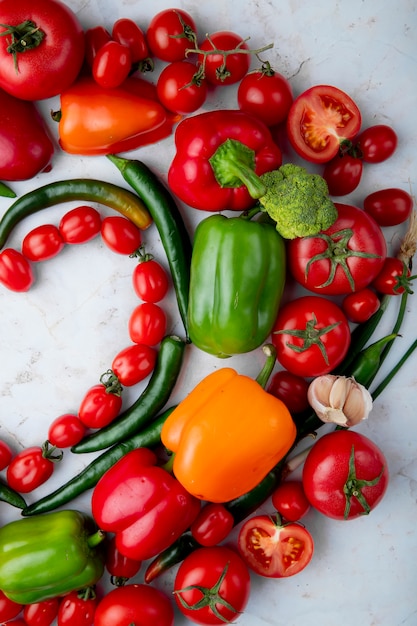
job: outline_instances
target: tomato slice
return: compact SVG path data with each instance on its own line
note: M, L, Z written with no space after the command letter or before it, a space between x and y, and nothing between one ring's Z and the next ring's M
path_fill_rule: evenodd
M361 114L359 108L349 95L334 86L324 85L316 85L306 90L295 99L290 108L287 120L287 133L292 146L299 155L308 161L314 163L326 163L338 154L341 142L352 140L360 130L361 122Z
M312 558L314 546L312 536L304 526L296 523L280 524L280 520L267 515L257 515L248 519L239 531L238 542L239 552L246 563L254 572L265 577L276 578L288 577L297 574L306 567Z

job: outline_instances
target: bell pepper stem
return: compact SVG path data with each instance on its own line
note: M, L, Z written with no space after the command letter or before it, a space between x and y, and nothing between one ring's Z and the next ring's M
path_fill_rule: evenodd
M209 160L211 165L216 179L220 186L236 188L245 185L252 198L257 199L265 195L266 189L260 178L255 172L255 152L239 141L232 139L228 139L220 145Z
M261 386L263 388L265 388L276 362L276 351L275 347L271 344L267 344L263 346L263 351L266 356L266 360L264 365L257 377L256 380Z
M106 533L103 531L99 529L94 533L93 534L88 536L86 542L87 540L87 544L90 549L94 548L103 542L106 537Z

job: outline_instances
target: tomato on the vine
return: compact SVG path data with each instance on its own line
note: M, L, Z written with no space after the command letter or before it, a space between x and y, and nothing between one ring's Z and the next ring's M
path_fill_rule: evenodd
M381 226L392 226L400 224L404 222L410 217L413 207L413 199L411 195L402 189L398 188L387 188L378 190L366 196L363 202L363 209L374 218L377 223Z
M64 414L57 417L51 424L48 431L48 439L52 445L61 448L66 448L77 444L85 436L86 428L77 415L71 414Z
M200 511L197 517L191 525L190 531L195 540L203 546L214 546L225 540L231 531L234 525L234 520L233 516L223 504L219 503L207 503Z
M351 337L349 323L341 308L334 302L318 296L301 296L285 304L280 310L272 330L271 339L277 351L277 359L282 366L290 372L303 377L310 377L322 375L330 372L342 361L347 352L350 345Z
M155 366L157 355L157 351L152 346L136 343L123 349L117 354L112 363L112 369L123 386L131 386L136 384L148 376L153 370Z
M313 555L314 545L312 536L305 527L297 523L281 524L280 518L266 515L258 515L248 518L239 531L238 546L240 554L250 569L262 576L272 578L280 578L292 576L303 570L309 563Z
M308 409L309 405L307 394L309 383L302 377L285 370L280 370L273 375L267 388L268 393L282 400L292 414L296 414Z
M50 626L57 616L58 612L59 604L58 598L52 598L40 602L27 605L25 605L23 612L23 616L25 623L29 626Z
M16 603L7 597L4 592L0 590L0 620L3 622L7 622L18 616L23 609L23 605Z
M177 605L182 614L191 620L201 624L223 624L227 622L234 621L245 608L249 599L250 587L250 577L248 569L245 563L238 553L226 546L216 546L199 548L187 556L181 564L177 572L174 583L174 592Z
M22 252L25 257L34 262L43 261L54 257L62 250L65 244L60 232L58 228L52 224L44 224L32 229L24 238L22 244Z
M310 508L310 504L305 494L302 481L298 480L287 480L278 485L272 494L271 498L272 504L280 515L286 520L293 522L298 521L306 515Z
M132 277L133 287L137 296L145 302L149 302L156 303L161 301L167 293L169 288L169 281L167 273L163 266L152 257L145 254L133 271Z
M78 626L92 626L95 621L95 613L98 601L94 588L87 588L79 591L72 591L61 599L58 610L57 621L57 626L72 626L75 624Z
M4 286L13 291L20 292L28 291L34 282L35 278L33 270L29 260L18 251L12 248L5 248L0 253L0 281Z
M81 244L91 240L99 234L101 229L101 217L99 212L91 206L84 205L73 209L64 214L59 224L59 230L65 243L70 244Z
M5 469L9 464L12 459L13 455L13 452L11 448L5 441L1 440L0 441L0 471Z
M382 124L378 124L369 127L362 131L360 135L355 140L355 148L360 152L362 160L368 163L379 163L384 161L390 157L395 152L398 142L398 138L394 130L389 126Z
M250 55L245 52L239 52L239 50L248 50L248 46L241 36L231 31L217 31L206 38L200 46L200 50L204 51L205 54L198 54L198 61L203 67L204 71L204 75L208 83L217 86L234 84L240 81L248 72L250 65Z
M105 427L114 420L118 415L122 407L121 386L117 381L113 391L110 384L100 382L89 389L84 396L78 410L78 416L81 421L86 427L95 429ZM109 381L116 377L113 373L109 373Z
M378 446L368 438L360 433L347 429L331 431L324 435L315 442L308 455L304 464L302 477L305 493L311 505L323 514L334 519L352 519L368 513L381 501L387 489L389 478L389 473L386 458Z
M359 108L349 95L334 86L324 85L316 85L303 92L295 99L290 108L287 119L287 133L291 144L296 152L306 160L315 163L326 163L337 155L342 144L347 140L353 140L359 131L361 124L361 114Z
M269 65L265 64L264 68L246 74L242 79L238 87L237 96L239 109L261 120L268 126L278 125L286 120L290 108L293 101L293 92L290 82L281 74L271 69Z
M129 74L132 64L130 49L116 41L112 40L103 45L97 52L93 60L92 69L92 75L96 83L102 87L111 89L119 86L125 81Z
M131 62L135 64L148 58L149 56L149 51L148 46L144 32L134 20L127 18L120 18L114 22L112 30L112 36L113 40L130 49Z
M54 464L62 459L62 452L55 453L55 446L50 446L48 440L41 446L32 446L22 450L13 457L7 468L7 482L11 488L21 493L29 493L47 481L53 473L54 469Z
M136 307L129 318L128 325L129 336L134 343L142 344L150 346L154 346L162 340L165 334L167 322L164 310L157 304L150 302L144 302Z
M99 602L96 609L94 619L94 626L108 626L113 623L119 626L130 626L134 624L146 626L174 626L174 611L170 600L167 595L158 589L149 585L141 584L128 584L116 588L107 593Z
M101 225L101 234L103 241L112 251L120 254L131 255L141 246L141 231L135 224L125 217L119 216L108 216L103 219Z
M377 292L381 294L394 295L401 295L406 291L412 294L411 283L415 276L411 276L411 271L400 258L392 257L386 257L380 271L372 283L372 285Z
M324 170L322 175L328 186L329 194L333 196L340 196L349 194L357 188L361 180L363 169L363 163L361 159L348 153L338 155L326 163Z
M345 296L342 302L342 309L349 320L354 323L362 323L368 320L380 307L380 301L376 293L370 288L366 287Z
M156 14L151 20L146 31L146 39L152 55L164 61L171 62L185 59L187 49L191 49L195 47L197 32L196 25L191 15L185 11L178 9L165 9Z
M192 63L184 60L174 62L166 66L162 71L157 82L157 89L158 99L165 108L175 113L182 114L192 113L201 107L204 103L207 97L208 89L206 80L199 75L199 68Z

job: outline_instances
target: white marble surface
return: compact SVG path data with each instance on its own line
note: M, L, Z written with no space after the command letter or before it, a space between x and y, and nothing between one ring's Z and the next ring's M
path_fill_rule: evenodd
M349 522L334 522L311 510L305 521L315 540L314 559L303 573L289 579L273 580L253 577L252 595L246 611L237 622L242 626L416 626L417 622L417 546L416 523L417 475L416 356L376 402L369 420L358 428L380 446L388 457L391 479L386 497L370 516ZM251 48L275 42L268 61L291 80L295 94L314 84L329 83L349 92L363 112L363 127L376 123L390 123L398 133L400 147L390 161L366 168L360 187L346 200L359 203L371 190L394 185L416 193L416 83L417 25L416 4L411 0L350 0L310 2L306 0L256 0L249 2L183 0L176 5L193 14L201 34L227 28L250 38ZM130 284L132 261L109 252L97 239L83 246L67 248L55 259L38 266L36 285L26 294L15 294L0 288L1 326L0 435L17 450L44 442L50 422L61 413L76 410L83 393L108 368L115 353L128 344L127 320L137 301ZM109 27L118 17L133 17L145 29L154 13L174 5L165 0L146 3L135 0L66 0L86 28L99 24ZM68 156L57 150L51 172L13 186L19 194L56 179L80 176L100 177L123 185L117 170L105 158ZM172 400L178 400L220 362L191 348ZM93 457L67 454L49 482L27 497L28 503L47 493L84 467ZM128 155L140 157L164 179L173 153L172 138ZM415 295L410 298L404 329L383 370L387 371L415 338L417 304ZM47 209L18 225L8 243L18 248L26 232L39 223L56 222L74 204ZM258 352L230 359L227 363L243 373L256 374L262 359ZM235 87L220 89L210 96L206 107L236 106ZM169 332L182 333L172 297L168 301ZM151 249L163 259L163 252L154 227L143 236ZM385 231L392 250L397 248L403 226ZM18 513L5 505L0 505L0 524L16 518ZM389 331L396 312L394 303L380 332ZM173 572L155 583L170 593ZM186 210L187 223L192 227L203 214ZM89 493L71 505L89 511ZM142 390L140 385L125 395L126 406ZM41 103L46 116L59 102L55 100ZM3 197L0 201L0 215L11 204ZM181 626L191 623L178 615L175 624ZM271 511L267 503L261 511Z

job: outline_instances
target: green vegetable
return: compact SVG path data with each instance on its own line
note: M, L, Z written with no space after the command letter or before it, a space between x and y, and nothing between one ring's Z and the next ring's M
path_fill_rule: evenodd
M17 508L23 509L26 505L26 502L20 494L10 487L0 479L0 501L3 501Z
M124 179L128 182L144 203L152 217L160 236L166 254L177 299L179 311L184 325L187 339L188 335L187 314L192 244L183 219L174 199L168 190L149 168L142 162L135 160L130 160L112 155L107 155L120 171Z
M66 504L88 490L93 488L105 472L130 451L142 447L151 448L159 444L162 426L175 407L171 407L155 418L152 422L129 438L113 446L94 459L81 472L54 491L23 509L22 516L32 516L51 511Z
M271 332L278 310L285 282L285 249L283 240L271 224L237 217L231 218L216 214L201 221L196 228L191 266L190 293L188 319L190 339L200 349L219 357L248 352L260 346Z
M93 585L101 578L104 570L104 560L100 546L105 536L102 532L95 529L91 520L80 512L72 510L63 510L46 515L14 521L0 528L0 588L9 599L20 604L28 604L35 603Z
M2 182L0 182L0 196L12 198L16 198L16 193L7 185Z
M97 451L109 447L126 439L145 426L167 403L178 377L182 364L185 351L186 343L175 336L167 336L162 340L154 370L146 387L134 404L123 412L107 426L98 430L87 436L77 444L71 448L72 452L81 453Z

